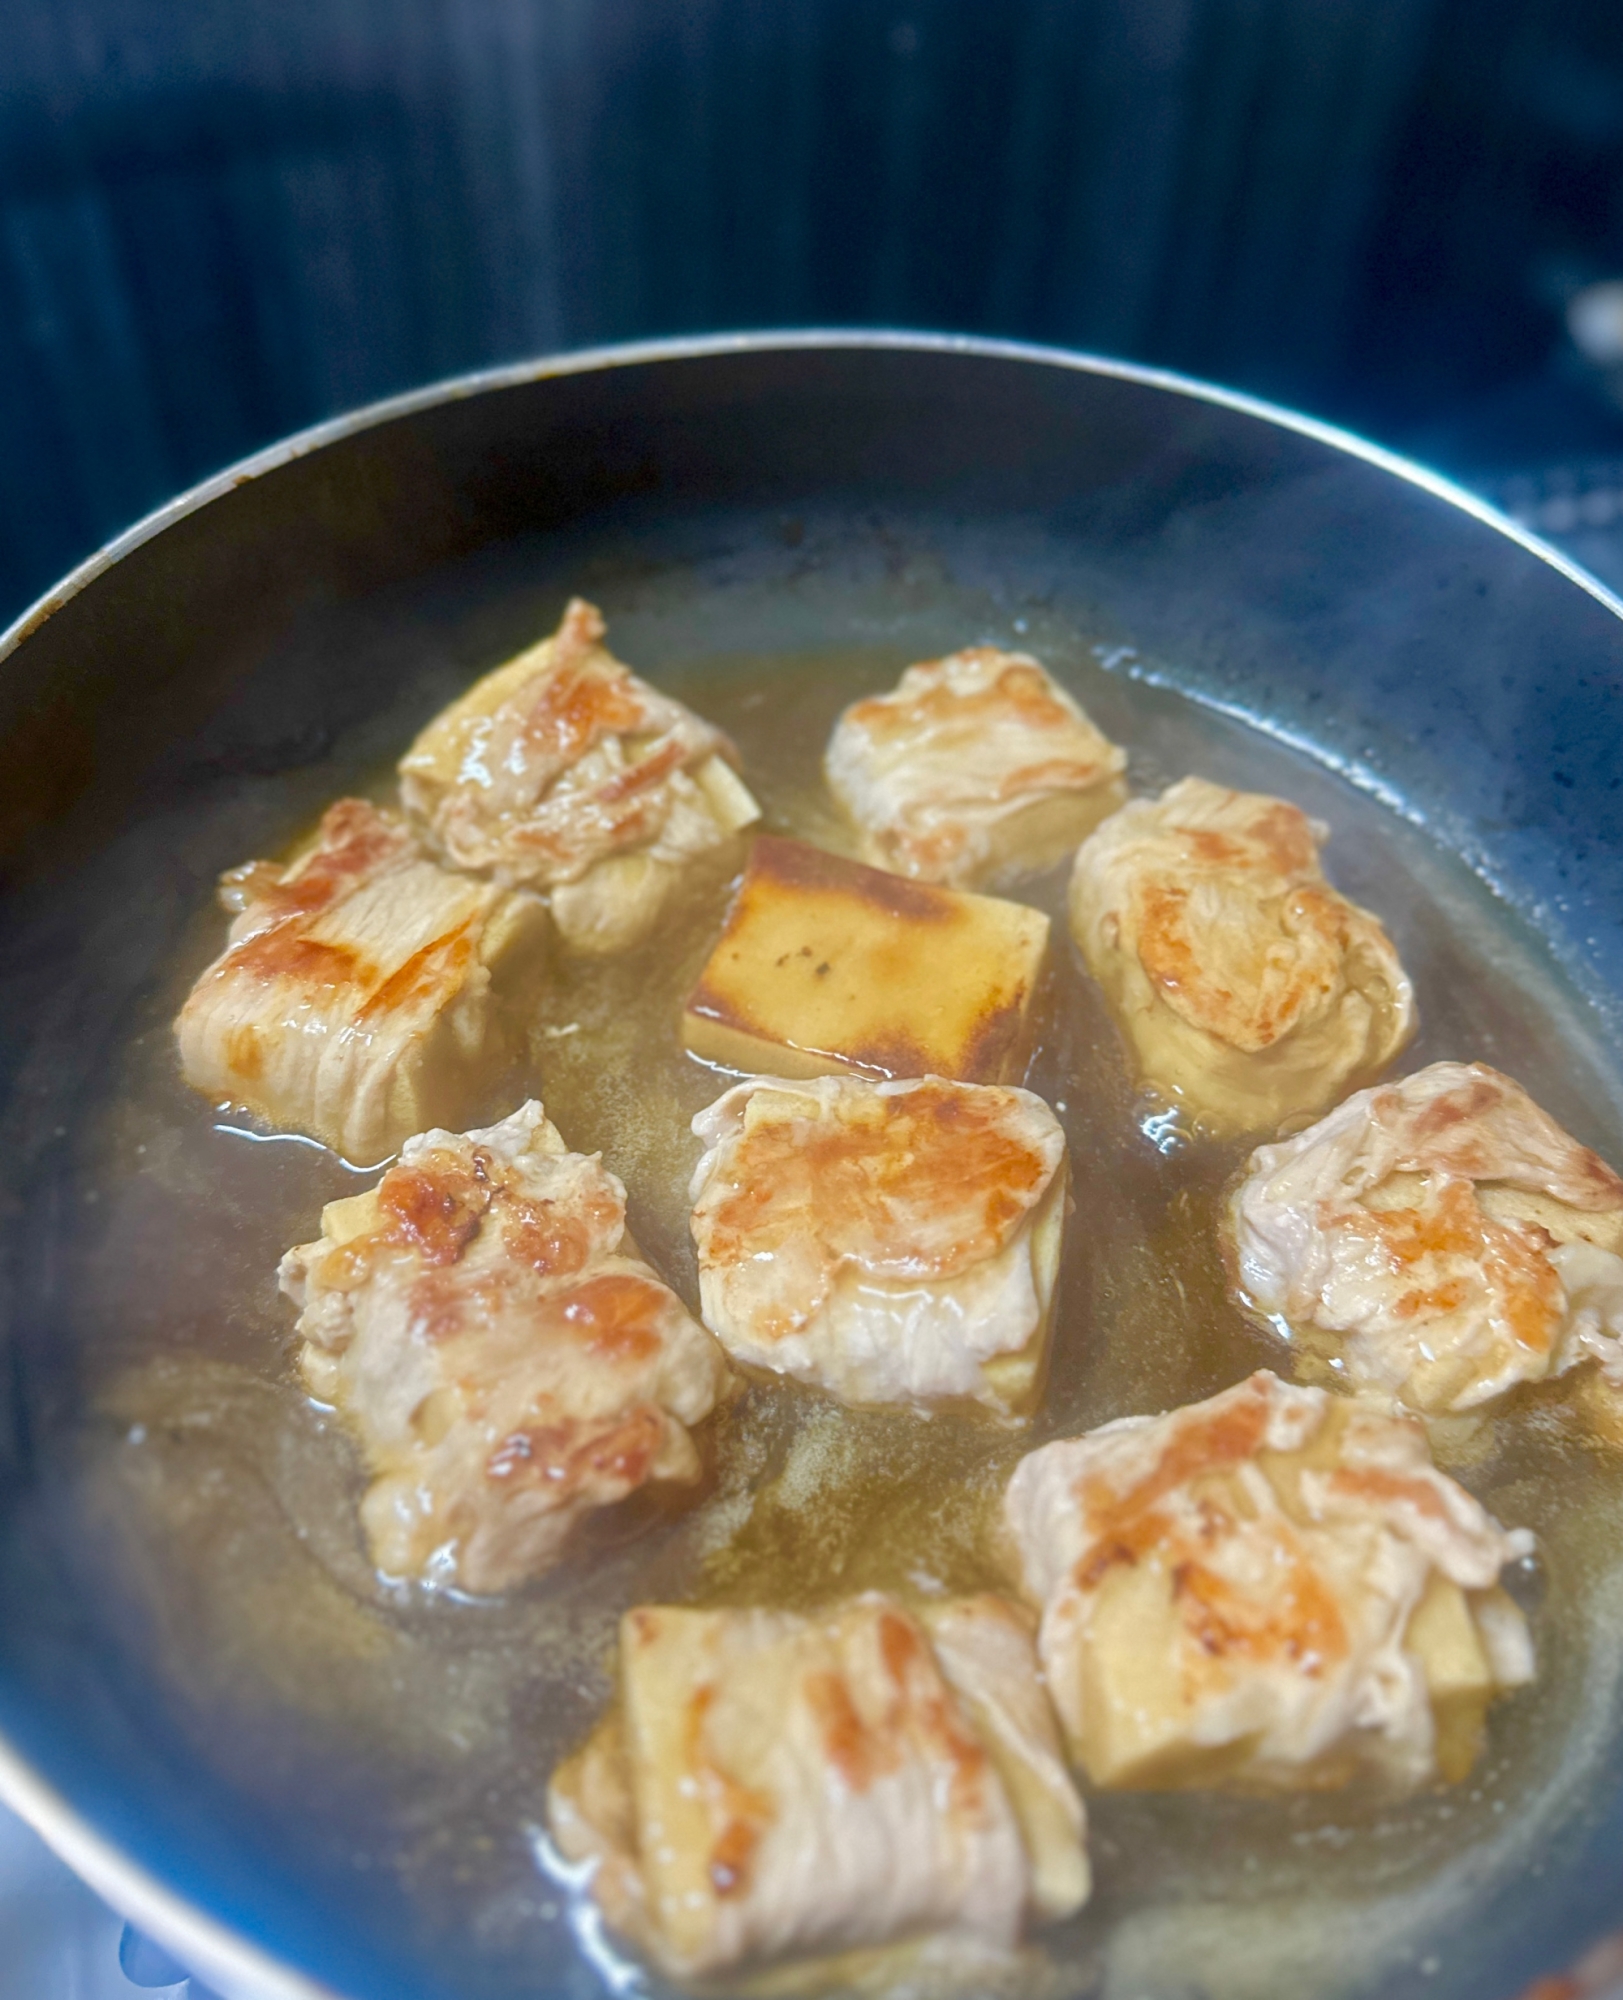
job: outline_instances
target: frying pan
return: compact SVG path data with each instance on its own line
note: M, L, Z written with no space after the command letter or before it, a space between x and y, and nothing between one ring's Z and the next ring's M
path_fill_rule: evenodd
M1583 1036L1615 1050L1623 1019L1623 606L1561 558L1443 481L1325 426L1160 372L998 343L895 335L806 334L687 341L568 357L461 379L315 429L222 475L150 518L70 576L0 640L0 1222L5 1254L0 1429L0 1793L108 1898L232 2000L583 1994L602 1989L584 1954L559 1942L533 1950L520 1892L424 1945L412 1915L424 1885L383 1868L333 1799L358 1781L342 1761L295 1797L274 1783L284 1745L270 1724L220 1759L199 1750L175 1662L216 1640L204 1600L154 1639L136 1581L121 1589L103 1559L117 1528L83 1504L84 1414L113 1336L83 1306L82 1155L115 1087L114 1057L200 923L214 871L287 838L332 793L399 748L375 723L434 656L484 664L527 637L531 605L575 587L604 601L628 656L657 676L662 651L756 652L823 642L938 590L967 595L1013 631L1047 622L1091 635L1103 666L1252 724L1463 857L1511 929L1536 936ZM1380 1973L1379 1991L1499 2000L1572 1961L1623 1914L1623 1730L1611 1725L1523 1880L1484 1879L1450 1912L1437 1953L1412 1952ZM158 1246L185 1284L186 1242Z

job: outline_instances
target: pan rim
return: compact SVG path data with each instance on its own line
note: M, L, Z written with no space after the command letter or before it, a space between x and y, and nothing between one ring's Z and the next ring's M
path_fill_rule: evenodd
M127 1855L115 1841L100 1832L27 1762L4 1737L0 1737L0 1800L31 1828L50 1850L114 1910L219 1991L223 2000L343 2000L338 1990L288 1966L203 1909Z
M213 473L137 520L68 572L0 632L1 665L48 620L117 563L169 528L241 486L359 433L436 407L546 380L653 364L761 354L843 351L958 356L1057 368L1158 390L1262 421L1370 465L1450 505L1524 549L1623 620L1623 597L1548 542L1449 477L1337 424L1183 373L1086 351L1003 338L903 329L835 326L683 335L565 350L466 372L372 402L306 427ZM345 2000L340 1990L286 1963L135 1860L69 1801L0 1733L0 1801L28 1824L47 1846L107 1903L229 2000Z
M961 355L1060 368L1153 388L1259 419L1363 461L1453 506L1528 551L1623 619L1623 598L1563 552L1450 477L1349 429L1257 396L1172 370L1081 350L997 337L887 328L812 327L675 336L565 350L454 375L312 424L221 469L146 514L79 563L0 631L0 663L101 574L158 534L236 488L352 435L450 402L550 379L623 367L760 353L836 350Z

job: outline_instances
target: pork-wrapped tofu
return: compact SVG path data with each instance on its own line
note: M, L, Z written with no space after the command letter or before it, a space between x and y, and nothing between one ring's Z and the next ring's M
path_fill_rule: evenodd
M651 929L690 865L760 816L758 806L732 767L737 755L721 732L638 678L603 646L605 623L594 605L572 599L557 632L487 675L425 728L400 766L402 799L452 864L547 893L560 936L577 951L599 953L623 950Z
M841 715L827 749L824 766L832 791L865 838L865 860L921 880L968 888L999 885L1057 862L1123 800L1126 753L1103 736L1079 707L1031 656L978 646L907 669L894 691L857 702Z
M589 1888L611 1925L677 1978L934 1937L1000 1951L1014 1946L1024 1921L1062 1918L1087 1899L1083 1809L1066 1773L1026 1627L1012 1607L988 1597L949 1603L917 1618L883 1595L866 1595L812 1617L768 1610L633 1609L621 1623L617 1705L584 1750L555 1773L548 1803L554 1842L570 1862L594 1864Z
M1484 1713L1494 1695L1533 1678L1532 1648L1523 1616L1497 1583L1503 1566L1531 1552L1530 1534L1500 1527L1468 1493L1433 1467L1422 1426L1367 1402L1285 1384L1263 1371L1218 1396L1159 1417L1130 1417L1036 1450L1019 1464L1005 1495L1005 1520L1026 1593L1043 1611L1038 1651L1072 1754L1096 1786L1325 1788L1364 1772L1400 1789L1465 1775L1478 1751Z
M386 1575L452 1584L475 1593L501 1592L557 1562L578 1521L654 1483L693 1483L701 1468L690 1432L724 1395L730 1375L722 1351L641 1259L626 1231L624 1187L596 1159L570 1152L533 1099L495 1127L463 1134L434 1130L411 1140L374 1190L327 1205L320 1240L291 1249L281 1262L281 1287L300 1308L301 1368L313 1395L337 1408L360 1441L372 1478L360 1512L377 1567Z
M1154 800L1135 800L1102 824L1078 852L1069 896L1072 933L1127 1036L1145 1085L1216 1136L1260 1130L1316 1113L1382 1068L1410 1037L1414 1024L1413 990L1378 919L1334 891L1321 872L1318 851L1328 831L1288 802L1185 778Z
M435 1121L462 1122L524 1052L528 1004L544 964L547 916L539 899L445 870L428 857L400 819L360 799L342 799L325 813L315 842L288 866L254 861L222 877L221 899L235 914L225 952L199 977L175 1024L185 1080L212 1098L242 1105L280 1126L313 1134L356 1162L378 1162Z
M1566 1133L1514 1082L1482 1064L1437 1063L1392 1085L1360 1092L1298 1137L1256 1150L1229 1207L1235 1277L1244 1301L1342 1370L1353 1384L1389 1393L1427 1414L1464 1411L1496 1399L1517 1385L1560 1375L1593 1357L1612 1396L1623 1397L1623 1179Z
M822 1387L851 1404L902 1403L924 1408L952 1399L973 1399L1003 1416L1025 1416L1036 1400L1045 1361L1065 1214L1068 1166L1063 1132L1048 1105L1025 1089L922 1079L879 1083L850 1075L806 1080L755 1078L731 1089L693 1120L706 1149L694 1174L692 1232L698 1250L702 1313L735 1358Z

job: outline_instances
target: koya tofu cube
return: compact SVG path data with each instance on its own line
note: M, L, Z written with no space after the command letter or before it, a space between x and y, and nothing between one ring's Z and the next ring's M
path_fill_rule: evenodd
M816 1385L853 1404L900 1403L923 1409L954 1400L973 1400L1003 1417L1024 1417L1036 1402L1044 1370L1067 1201L1068 1166L1063 1132L1048 1105L1025 1089L924 1080L882 1082L832 1075L811 1080L759 1079L737 1085L693 1121L707 1148L694 1175L692 1230L698 1253L703 1317L735 1359Z
M840 717L828 745L824 764L830 787L865 839L866 859L914 878L962 887L997 886L1056 863L1125 799L1126 753L1107 739L1031 656L982 646L908 668L895 690L857 702Z
M1026 1628L1014 1608L990 1596L940 1605L919 1616L874 1593L809 1617L773 1610L633 1609L621 1622L617 1706L586 1747L554 1775L548 1803L553 1838L568 1863L593 1863L588 1887L612 1925L679 1979L764 1963L938 1939L961 1969L966 1951L1011 1952L1024 1922L1068 1916L1089 1893L1082 1807L1067 1776Z
M1012 1082L1021 1074L1029 1048L1029 1016L1048 941L1048 917L1023 905L909 881L777 836L759 836L722 934L686 1005L683 1034L692 1053L735 1071L793 1077L848 1071L895 1078L931 1075L973 1082Z
M327 810L313 845L286 867L255 861L224 876L220 899L236 913L225 952L199 977L174 1026L187 1083L214 1099L246 1107L275 1125L312 1134L356 1163L377 1162L394 1152L406 1137L438 1122L462 1123L526 1053L526 1028L546 959L547 915L538 898L445 870L429 858L401 820L360 799L344 799Z
M1477 1754L1489 1701L1534 1676L1531 1644L1523 1615L1498 1584L1503 1567L1532 1552L1531 1534L1502 1528L1468 1493L1432 1466L1424 1429L1380 1406L1284 1383L1263 1371L1210 1400L1157 1417L1131 1417L1033 1451L1017 1468L1004 1499L1011 1552L1029 1599L1041 1608L1041 1663L1074 1758L1097 1787L1331 1787L1366 1772L1398 1790L1464 1777Z

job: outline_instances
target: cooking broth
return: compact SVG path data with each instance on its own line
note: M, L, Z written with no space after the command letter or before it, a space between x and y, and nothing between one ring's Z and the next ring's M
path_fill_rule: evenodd
M713 1424L698 1502L595 1528L589 1547L557 1574L498 1603L458 1600L380 1584L359 1540L360 1462L340 1424L305 1400L291 1369L291 1309L274 1287L279 1253L317 1233L320 1204L366 1183L320 1146L266 1132L194 1099L177 1079L167 1024L224 931L201 886L187 940L122 1045L120 1081L79 1150L73 1291L87 1406L71 1506L94 1549L86 1582L165 1687L166 1723L194 1755L280 1829L311 1870L338 1871L360 1910L410 1908L411 1950L468 1994L595 1991L599 1978L574 1952L580 1912L535 1860L547 1776L605 1702L615 1620L638 1600L803 1605L872 1586L921 1595L1002 1585L988 1528L1008 1470L1035 1442L1212 1394L1262 1364L1290 1374L1290 1352L1229 1304L1214 1235L1220 1194L1249 1147L1189 1145L1137 1101L1113 1026L1067 939L1062 868L1012 893L1051 912L1057 938L1029 1080L1065 1121L1074 1189L1047 1397L1028 1432L968 1419L848 1411L796 1385L754 1385ZM1286 2000L1371 1993L1471 1950L1461 1914L1546 1862L1617 1722L1623 1631L1623 1476L1612 1452L1582 1437L1570 1386L1525 1395L1496 1427L1454 1427L1443 1460L1504 1521L1538 1531L1540 1559L1511 1585L1533 1611L1541 1679L1493 1709L1488 1750L1467 1783L1396 1802L1357 1792L1270 1800L1195 1793L1089 1798L1095 1897L1077 1920L1039 1935L1021 1986L1121 2000ZM1446 1057L1492 1061L1614 1162L1623 1158L1615 1087L1537 940L1420 830L1267 736L1100 664L1086 637L1059 625L1020 632L978 607L933 603L865 645L684 660L657 670L610 618L615 649L734 736L770 828L850 852L820 784L820 752L838 710L918 658L978 639L1033 647L1130 754L1133 789L1153 790L1187 771L1291 797L1331 823L1330 878L1383 917L1416 984L1422 1027L1400 1068ZM688 1121L730 1081L681 1050L678 1006L717 931L729 884L718 877L697 892L679 922L621 960L567 966L536 1006L539 1094L572 1147L601 1152L629 1187L631 1228L654 1267L696 1306L685 1189L699 1150ZM459 685L448 669L428 701L418 686L334 756L325 795L301 772L285 818L372 774Z

